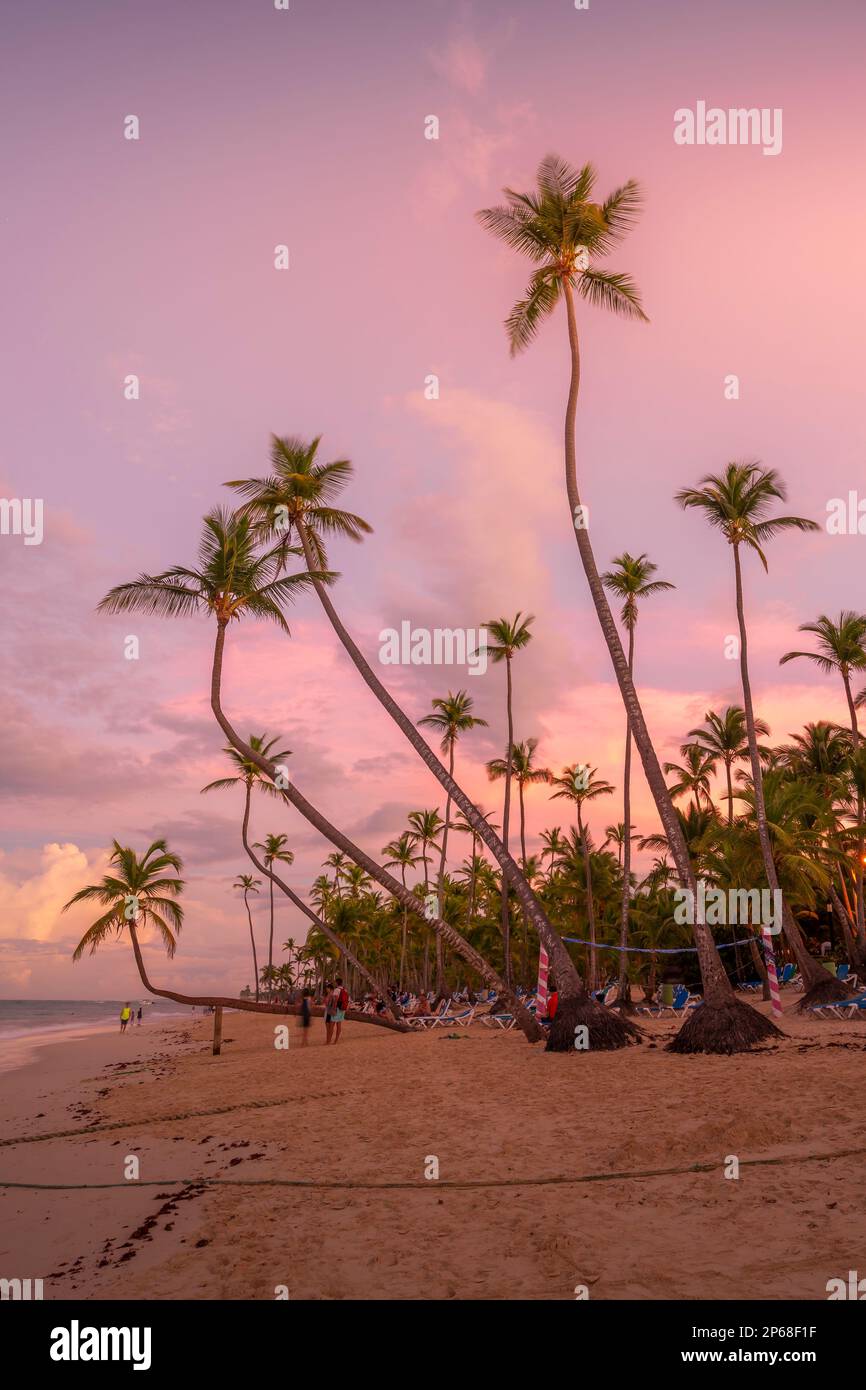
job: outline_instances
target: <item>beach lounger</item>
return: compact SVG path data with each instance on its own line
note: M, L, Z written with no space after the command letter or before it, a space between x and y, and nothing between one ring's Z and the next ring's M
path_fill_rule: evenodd
M830 1017L842 1019L866 1016L866 991L847 1000L833 1001L820 1005L811 1006L809 1012L825 1018Z
M516 1019L512 1014L508 1013L492 1014L489 1013L481 1017L481 1022L489 1027L496 1026L504 1031L508 1031L516 1026Z
M477 1012L477 1005L455 1014L441 1014L436 1017L432 1027L455 1025L468 1027L473 1022Z
M435 1027L447 1011L447 1001L443 1001L438 1010L434 1013L426 1015L411 1016L405 1019L409 1025L419 1031L423 1031L429 1028Z

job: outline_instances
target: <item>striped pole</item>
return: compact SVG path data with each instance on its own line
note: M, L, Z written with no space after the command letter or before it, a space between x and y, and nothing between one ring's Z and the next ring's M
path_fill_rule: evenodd
M772 937L766 926L762 926L762 932L765 962L767 971L772 1011L775 1018L782 1018L782 1010L778 977L775 956L772 944Z
M545 948L541 945L540 950L537 988L536 993L537 998L536 1017L543 1017L547 1014L549 961Z

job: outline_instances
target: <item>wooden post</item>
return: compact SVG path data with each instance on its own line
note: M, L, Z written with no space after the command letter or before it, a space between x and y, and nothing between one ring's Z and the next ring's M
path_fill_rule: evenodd
M214 1010L213 1054L217 1056L221 1054L222 1025L223 1007L218 1005Z

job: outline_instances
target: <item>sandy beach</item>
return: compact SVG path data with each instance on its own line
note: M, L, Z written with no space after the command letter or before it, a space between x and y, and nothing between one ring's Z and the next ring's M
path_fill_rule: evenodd
M347 1024L340 1047L325 1050L321 1024L304 1051L291 1024L289 1050L274 1048L274 1022L264 1016L226 1015L222 1057L211 1056L209 1020L160 1024L125 1037L106 1034L40 1047L31 1063L0 1076L0 1182L58 1186L0 1188L0 1274L45 1279L45 1299L273 1299L280 1285L295 1299L572 1299L581 1284L593 1299L826 1298L826 1281L863 1264L866 1125L861 1104L865 1024L803 1021L787 1013L782 1043L736 1057L677 1057L662 1052L674 1022L651 1021L642 1047L594 1056L551 1056L516 1035L473 1029L406 1037L358 1024ZM139 1181L123 1177L130 1155L140 1160ZM736 1181L723 1176L731 1154L742 1164ZM438 1181L424 1176L438 1159Z

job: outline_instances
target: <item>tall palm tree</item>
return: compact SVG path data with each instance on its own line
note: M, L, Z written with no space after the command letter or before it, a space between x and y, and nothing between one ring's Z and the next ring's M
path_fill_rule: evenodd
M308 443L298 439L273 435L271 441L272 473L266 477L232 481L226 484L244 498L243 511L256 518L264 536L281 535L281 546L287 550L292 534L297 534L314 577L312 585L333 629L363 681L479 835L500 866L516 896L545 945L556 972L563 1007L548 1037L549 1050L572 1051L574 1022L583 1020L589 1029L591 1045L596 1048L622 1047L632 1035L597 1008L586 994L568 952L551 925L537 897L503 843L385 687L342 622L327 591L325 578L315 572L326 557L325 541L334 535L358 541L371 527L360 518L332 505L353 472L347 459L324 464L317 459L319 436Z
M294 862L294 852L287 848L288 839L287 834L268 834L263 842L255 842L253 847L262 851L265 870L272 871L274 864L283 863L290 865ZM269 907L270 915L268 965L269 972L273 973L274 900L274 879L269 878Z
M525 788L529 785L550 781L552 775L549 768L536 766L534 760L539 741L536 737L515 743L511 751L511 774L518 787L520 840L521 848L521 868L528 882L532 883L534 875L528 872L528 860L526 844ZM508 764L506 759L493 759L486 764L489 779L496 780L508 776ZM524 982L528 984L528 946L526 916L523 912L522 966Z
M473 870L469 876L470 887L469 900L467 907L467 923L471 924L475 915L477 880L477 867L484 862L477 852L480 836L474 825L469 822L461 813L454 823L454 828L460 833L465 833L471 835L471 852L467 861ZM498 831L501 827L491 819L493 811L487 812L479 805L478 810L481 817L488 822L494 831Z
M626 274L601 270L588 259L603 257L627 234L639 214L642 198L638 185L631 179L601 203L594 202L595 171L589 163L578 171L556 155L547 155L538 167L536 191L526 194L505 189L507 203L478 213L482 226L537 264L525 298L517 303L505 323L513 355L530 345L543 321L562 299L565 304L571 367L564 436L566 493L580 558L613 667L637 749L684 888L697 889L678 819L648 729L595 559L588 529L588 509L583 506L577 480L575 426L580 380L580 354L574 295L627 318L646 319L635 284ZM778 1031L769 1021L736 998L706 924L698 921L693 928L703 984L704 1008L692 1012L670 1047L675 1051L726 1052L743 1050Z
M748 732L744 710L739 705L729 705L719 714L711 709L706 713L703 726L689 731L688 737L714 761L723 763L725 770L729 826L733 825L733 791L732 770L735 763L749 759ZM763 737L769 735L769 726L761 719L755 718L756 736ZM759 745L759 756L764 751Z
M629 677L634 680L635 633L639 610L638 601L675 588L672 583L654 578L659 567L643 553L635 557L626 551L612 561L612 569L602 574L601 581L607 591L623 601L620 617L628 635L628 650L627 661ZM623 879L620 936L620 973L617 994L617 1006L630 1011L631 1002L627 954L631 881L631 725L627 718L625 741L623 791L623 828L630 827L621 840Z
M541 853L550 857L550 863L548 869L548 881L552 875L555 861L563 853L565 846L560 827L555 827L541 832L541 838L544 848Z
M513 729L513 691L512 662L516 652L525 649L532 637L530 629L535 617L518 612L512 620L502 618L489 621L483 625L488 632L487 653L493 664L506 663L506 694L507 740L505 760L505 781L502 842L507 854L509 850L509 826L514 744ZM508 903L508 880L503 874L501 915L504 950L505 980L510 984L513 978L510 943L510 919Z
M420 847L420 859L424 867L424 921L428 917L429 878L429 862L428 847L440 848L439 839L445 825L437 809L410 812L408 816L409 834L414 845ZM424 964L423 983L425 991L429 988L429 935L424 932Z
M434 697L432 701L433 712L417 721L420 726L436 729L441 735L440 749L448 756L448 775L453 781L456 744L460 734L480 726L487 727L487 721L472 714L474 699L463 689L455 693L449 691L446 698ZM439 916L443 917L445 872L452 800L450 791L447 795L445 817L442 832L437 890ZM436 990L437 996L444 992L444 950L441 936L436 937Z
M283 544L259 554L248 518L215 509L205 517L197 570L177 566L156 576L142 574L136 581L114 587L99 604L99 611L111 613L137 611L172 617L204 612L217 621L211 675L211 710L231 746L258 766L309 823L410 910L419 911L418 900L314 807L303 795L295 781L286 779L276 764L243 741L221 707L222 665L228 624L247 615L275 622L282 631L289 632L283 609L299 588L331 579L326 573L280 575L288 548ZM538 1024L479 953L447 923L437 918L432 924L435 930L444 932L447 943L472 966L489 987L504 991L521 1029L530 1041L538 1041L542 1035ZM275 873L273 881L291 897L291 892Z
M406 871L416 866L420 861L420 857L414 853L414 841L409 831L403 831L401 835L382 848L383 862L386 868L396 867L400 869L402 885L406 890ZM408 910L405 901L402 905L402 929L399 974L399 988L401 995L404 987L408 933Z
M801 624L798 630L812 634L816 638L817 652L790 651L779 660L781 665L799 657L810 660L822 671L828 674L838 673L842 680L848 707L853 744L856 751L860 742L860 738L855 699L851 688L851 673L866 670L866 615L849 610L842 610L837 622L822 613L814 623ZM862 945L866 945L866 920L864 916L864 809L862 795L857 804L856 906L858 932Z
M342 881L345 876L348 866L347 856L338 850L328 855L323 863L323 867L332 868L334 875L333 883L335 895L339 901L341 895Z
M809 532L819 529L814 521L800 517L768 515L774 503L786 500L786 488L777 470L763 468L758 462L730 462L722 473L705 475L697 488L685 488L676 493L676 499L685 510L698 510L713 529L719 531L730 546L733 553L741 678L748 739L757 828L765 874L771 891L779 891L779 882L773 858L763 793L763 778L758 746L749 672L747 634L743 594L741 546L756 553L766 571L768 567L763 545L773 537L790 531ZM790 912L785 912L785 932L801 973L809 1004L840 997L840 986L809 954L799 928Z
M596 942L596 926L588 828L583 815L583 809L585 805L601 796L612 794L615 788L605 780L596 777L597 769L572 765L565 768L561 776L551 778L551 782L557 789L552 795L552 799L566 798L572 801L576 808L578 836L583 858L586 887L587 911L590 944L590 990L598 988L599 981Z
M257 894L262 881L249 874L240 874L233 884L234 888L243 890L243 898L248 917L254 968L255 992L255 1000L259 1003L259 981L255 937L249 902L249 894Z

